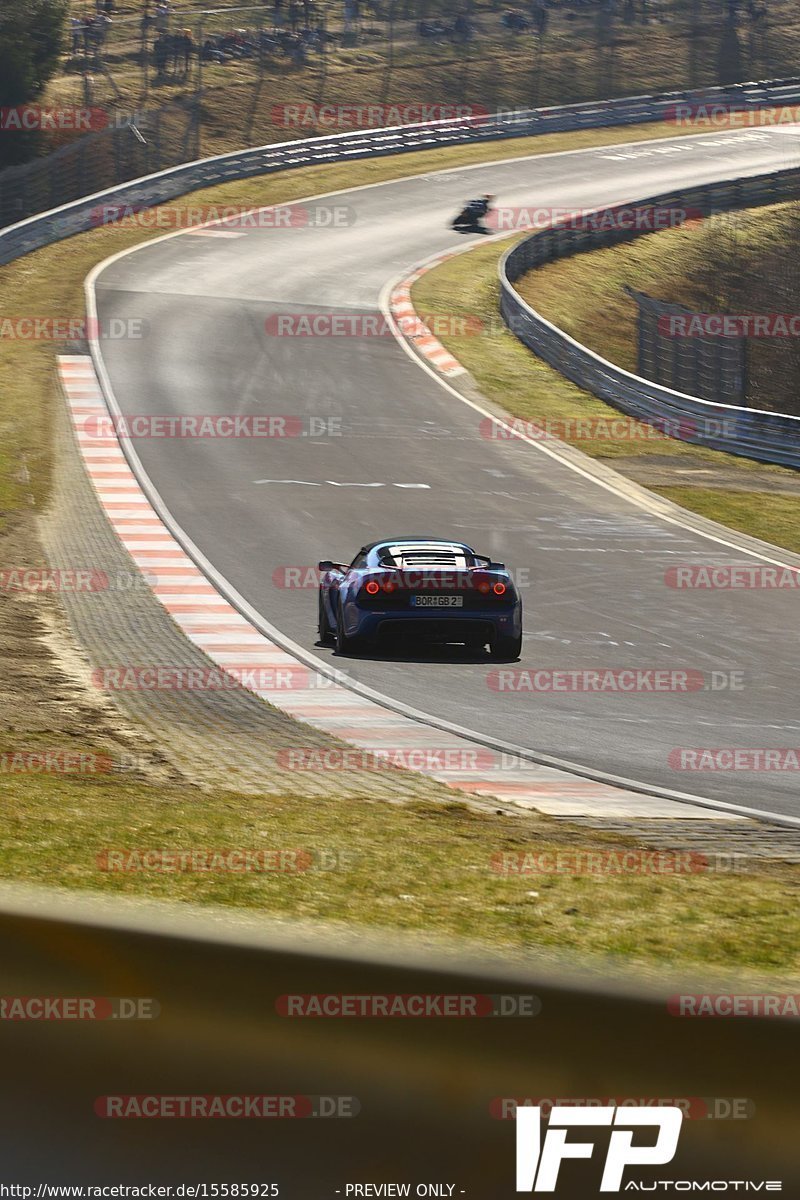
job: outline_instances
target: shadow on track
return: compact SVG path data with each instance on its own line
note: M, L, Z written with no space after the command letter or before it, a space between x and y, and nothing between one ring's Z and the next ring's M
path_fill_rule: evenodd
M339 654L331 646L317 642L314 648L328 650L332 658L353 659L361 659L372 661L425 664L445 663L449 665L460 662L469 665L492 663L492 660L486 648L476 649L457 644L433 644L427 647L414 646L406 648L396 645L389 645L365 648L351 653Z

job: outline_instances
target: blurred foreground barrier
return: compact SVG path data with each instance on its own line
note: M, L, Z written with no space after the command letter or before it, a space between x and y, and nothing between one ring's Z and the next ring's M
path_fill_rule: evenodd
M664 387L626 371L587 348L543 317L524 301L513 285L528 271L556 259L583 251L613 245L652 231L644 221L638 229L632 213L685 213L689 219L731 209L798 199L800 195L800 169L794 168L768 174L712 183L647 198L597 211L603 218L595 221L586 213L577 222L566 219L533 234L510 249L500 262L500 311L508 327L530 349L573 382L631 416L656 427L681 440L767 462L800 468L800 417L709 401Z
M12 997L120 997L148 999L153 1020L0 1020L3 1182L278 1183L281 1196L315 1200L344 1194L347 1183L411 1181L454 1184L453 1194L488 1200L514 1197L515 1126L512 1099L680 1104L687 1112L674 1162L659 1168L626 1168L627 1180L783 1180L784 1195L797 1195L800 1172L795 1147L800 1105L792 1064L800 1050L800 1020L678 1017L669 1001L681 984L571 975L538 964L533 950L527 967L451 957L439 947L422 952L403 942L307 929L223 910L196 910L6 887L0 891L0 989L6 1014ZM356 1001L363 996L490 997L484 1008L538 1010L537 1015L457 1017L307 1017L286 1015L320 994ZM158 1103L175 1114L187 1097L267 1096L295 1097L294 1119L261 1117L108 1116ZM564 1162L556 1194L575 1200L597 1195L609 1130L579 1129L568 1138L597 1143L591 1162ZM651 1128L634 1136L645 1145L656 1140Z

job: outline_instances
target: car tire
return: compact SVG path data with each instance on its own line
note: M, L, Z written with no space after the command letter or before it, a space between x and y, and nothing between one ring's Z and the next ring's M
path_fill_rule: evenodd
M515 636L498 635L490 645L490 656L493 661L504 662L511 662L516 661L520 658L522 647L522 634Z
M340 604L337 610L337 619L335 633L335 650L338 655L351 655L357 653L360 647L360 639L348 636L344 633L343 622L343 614Z
M320 644L325 645L332 645L335 641L335 635L329 624L326 607L324 601L322 592L320 590L319 597L318 638Z

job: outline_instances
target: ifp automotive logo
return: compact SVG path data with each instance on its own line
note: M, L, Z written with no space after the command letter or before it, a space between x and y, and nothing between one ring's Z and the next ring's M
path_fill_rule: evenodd
M555 1104L550 1107L546 1132L542 1138L543 1107L518 1105L516 1109L516 1192L521 1193L555 1193L561 1167L565 1159L592 1159L595 1147L594 1140L567 1141L571 1127L612 1127L599 1185L600 1193L659 1192L666 1194L704 1192L781 1192L783 1188L782 1180L748 1179L663 1179L643 1181L626 1177L626 1168L662 1166L672 1162L676 1154L684 1112L680 1105L658 1103L654 1108L612 1104L584 1107L573 1104ZM651 1130L640 1133L652 1126L656 1131L654 1140Z
M626 1167L663 1165L672 1161L677 1149L683 1115L681 1108L674 1106L646 1109L612 1106L585 1108L570 1106L552 1106L547 1129L542 1140L542 1111L540 1107L520 1107L516 1112L517 1133L516 1190L522 1192L553 1193L556 1189L560 1167L564 1159L590 1159L595 1145L590 1141L567 1142L567 1132L572 1127L614 1126L610 1137L599 1190L606 1193L620 1192ZM657 1127L657 1135L654 1144L633 1145L634 1131L645 1126Z

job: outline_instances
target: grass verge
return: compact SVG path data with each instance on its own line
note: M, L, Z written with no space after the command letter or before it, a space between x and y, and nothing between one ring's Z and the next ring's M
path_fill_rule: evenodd
M712 492L711 490L683 485L660 487L655 490L681 506L753 536L800 553L800 498L746 491L746 477L742 482L742 490L725 492Z
M268 799L223 792L205 796L181 787L148 788L108 778L12 779L6 794L5 831L0 848L0 872L4 878L156 898L239 906L283 917L344 921L356 925L481 940L520 958L555 949L583 956L612 956L643 965L739 969L800 979L800 866L772 863L746 873L647 876L640 874L501 874L492 866L498 853L554 855L623 848L625 839L573 829L546 818L483 814L458 803L393 805L348 799L346 822L337 794L314 800L292 795ZM98 857L109 851L233 851L304 851L309 869L239 873L216 870L176 873L152 870L110 872L98 866ZM138 862L128 856L107 862Z

